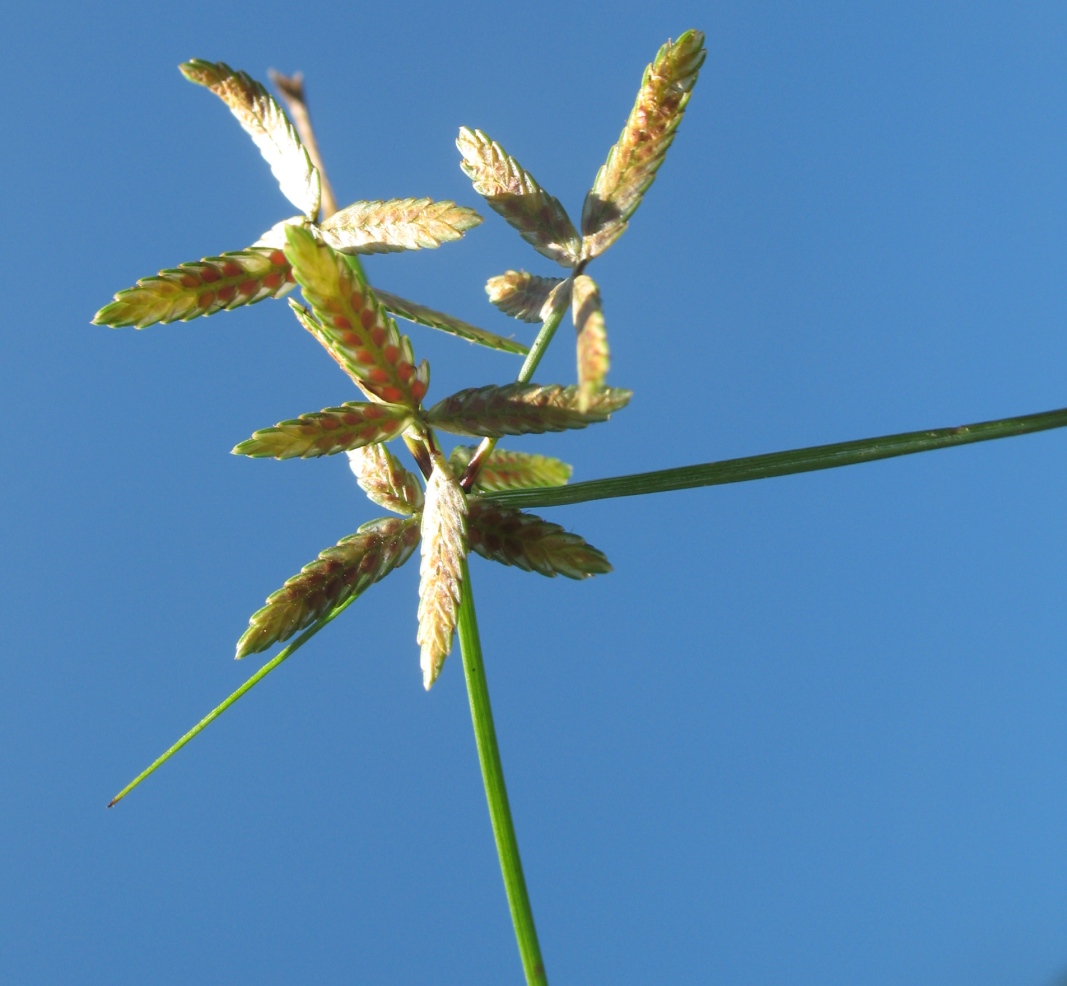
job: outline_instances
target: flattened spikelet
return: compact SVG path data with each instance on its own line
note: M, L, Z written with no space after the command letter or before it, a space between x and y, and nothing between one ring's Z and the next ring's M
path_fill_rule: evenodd
M522 355L528 352L528 347L511 339L507 339L441 312L375 288L378 299L389 312L413 322L440 330L470 342L501 351Z
M350 467L360 486L373 502L394 512L407 516L418 513L422 510L424 501L422 488L419 482L389 451L384 445L376 444L348 452Z
M163 270L157 275L138 280L134 286L117 293L114 301L96 313L92 323L116 327L133 326L140 328L159 322L186 321L200 316L255 303L269 297L280 297L293 288L289 264L281 250L250 248Z
M422 669L424 687L428 690L437 678L451 645L458 614L460 586L462 577L462 562L467 552L466 520L467 500L444 460L437 455L427 486L421 529L422 536L417 640L421 648L420 665Z
M540 277L524 271L509 270L503 274L489 279L485 286L490 302L507 315L528 322L540 322L544 320L543 309L552 291L564 279Z
M595 282L583 273L574 279L572 298L572 312L577 335L577 363L579 387L579 409L586 410L598 392L603 389L610 363L610 357L599 291Z
M551 577L561 575L574 579L582 579L612 571L612 567L604 554L577 535L568 533L560 526L516 509L491 505L475 499L469 503L468 534L470 549L488 559Z
M566 267L574 266L579 258L581 242L572 222L560 202L545 191L527 171L497 143L481 131L460 128L457 146L463 158L461 168L472 181L476 191L485 197L489 205L520 233L539 252Z
M265 650L277 642L286 640L294 633L309 626L353 595L357 595L408 560L420 537L416 519L382 518L363 525L356 534L344 538L336 545L321 552L318 557L267 599L266 605L251 617L249 627L237 644L236 658Z
M382 201L359 201L323 220L320 225L325 241L339 251L366 254L439 247L442 243L460 239L465 231L481 223L482 219L475 211L446 200L437 202L427 198L407 198Z
M632 395L631 391L618 388L605 388L592 397L585 410L579 409L580 397L577 386L545 385L515 383L502 386L489 386L461 391L445 399L430 409L426 416L431 425L456 434L496 438L505 435L530 434L584 428L590 424L605 421L611 413L626 405Z
M309 218L314 219L320 209L321 190L319 173L284 112L263 86L244 73L236 71L225 64L194 59L179 66L180 71L190 81L208 88L226 103L242 127L251 137L270 167L284 195Z
M550 487L566 485L573 470L570 465L552 457L497 448L489 454L479 471L474 490L481 492L493 492L506 490ZM450 455L449 463L454 475L463 475L475 451L475 446L455 446Z
M390 440L400 435L413 419L413 411L401 405L350 402L341 406L303 415L296 419L284 421L273 427L256 431L253 436L235 447L232 453L254 457L271 457L279 459L298 457L306 458L332 454Z
M680 123L706 54L703 32L690 30L660 48L653 63L646 68L635 104L616 144L612 147L585 200L582 217L583 257L596 257L625 231L628 221L655 177Z
M382 402L417 408L428 387L430 366L425 362L416 368L409 338L400 335L395 324L359 272L350 267L343 256L324 243L318 243L311 231L288 225L286 255L315 315L316 327L307 326L346 370L357 379L365 393Z

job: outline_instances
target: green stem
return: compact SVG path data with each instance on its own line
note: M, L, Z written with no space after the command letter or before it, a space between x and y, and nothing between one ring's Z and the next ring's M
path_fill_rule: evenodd
M569 486L520 490L485 494L485 498L499 504L519 508L558 506L614 497L629 496L748 481L832 468L1043 431L1067 426L1067 408L1052 411L961 426L893 435L734 459L577 483Z
M519 950L528 986L547 983L509 804L492 714L468 567L463 561L458 633L477 748L494 836Z
M220 704L210 712L136 777L113 798L107 807L112 807L116 804L178 751L268 674L281 664L359 597L357 593L338 606L303 633L281 651Z

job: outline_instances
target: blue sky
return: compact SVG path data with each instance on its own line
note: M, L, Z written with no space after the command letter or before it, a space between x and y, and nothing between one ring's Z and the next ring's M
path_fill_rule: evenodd
M139 332L88 325L113 292L160 268L246 245L291 211L246 136L214 97L182 80L175 66L191 56L226 61L253 74L303 69L322 151L340 201L425 195L476 207L488 218L458 245L369 261L371 282L504 334L534 335L487 305L482 284L505 269L553 270L473 193L452 143L461 124L487 130L577 216L584 194L629 111L642 69L665 39L693 26L707 32L709 57L669 159L626 234L596 266L613 353L611 381L636 395L607 425L512 444L572 461L578 480L1065 406L1067 214L1067 10L1060 4L457 4L124 6L8 12L2 76L9 300L0 364L9 457L0 489L5 647L0 704L0 980L21 983L503 983L521 979L481 787L457 653L429 695L420 687L414 562L374 589L112 812L103 806L122 785L260 664L229 659L250 613L316 553L376 515L341 461L251 461L227 453L254 430L357 394L279 302ZM552 983L1053 984L1067 974L1067 618L1066 435L1057 432L825 473L544 511L608 553L616 572L581 584L471 563L497 727L548 974ZM410 326L415 353L433 363L432 397L514 377L517 361ZM562 331L537 379L570 383L574 352Z

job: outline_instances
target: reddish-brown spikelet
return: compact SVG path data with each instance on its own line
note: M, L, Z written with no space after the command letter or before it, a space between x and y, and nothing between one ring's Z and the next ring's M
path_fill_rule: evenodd
M282 459L297 457L307 458L333 454L392 439L398 436L413 420L413 411L402 405L350 402L341 406L303 415L296 419L284 421L273 427L256 431L251 438L237 445L231 452L241 455Z
M489 205L509 223L539 252L566 267L573 267L578 261L581 249L581 240L571 220L558 200L547 193L525 169L498 144L481 131L460 128L457 146L463 158L461 168L472 181L476 191L485 197Z
M323 220L319 227L325 241L339 251L366 254L439 247L443 243L460 239L465 231L481 223L482 219L475 211L447 200L435 202L427 197L385 200L359 201Z
M610 357L598 285L589 277L583 274L575 277L572 294L572 311L574 324L577 332L577 364L579 387L579 409L587 410L598 392L603 389L610 363Z
M540 455L497 448L493 449L481 466L473 489L482 492L493 492L506 490L551 487L565 485L571 476L572 467L558 459ZM450 455L449 463L454 475L463 475L475 451L475 446L455 446Z
M416 368L409 338L399 334L395 323L379 302L370 286L346 261L344 257L326 244L318 242L312 233L295 225L285 230L288 243L286 250L293 272L314 312L316 323L313 333L343 367L358 380L363 391L378 401L417 408L429 386L429 366L425 361Z
M422 488L419 482L389 451L384 445L376 444L348 452L350 467L360 486L373 502L401 515L409 516L421 512L424 502Z
M458 612L463 560L467 552L466 528L467 500L444 459L439 455L433 459L433 469L427 484L425 504L421 520L422 535L417 640L421 647L420 664L423 674L424 687L428 690L437 678L444 661L450 650Z
M130 326L141 328L159 322L184 321L223 310L255 303L269 297L280 297L292 289L294 283L290 277L290 266L281 250L250 248L162 270L157 275L139 279L134 286L117 293L114 301L96 313L92 323L115 327Z
M582 257L589 258L599 255L625 231L628 221L655 177L680 123L706 54L703 32L689 29L675 41L664 44L645 71L635 104L616 144L612 147L585 200L582 218L583 243Z
M553 290L564 279L540 277L524 271L509 271L489 279L485 286L490 302L507 315L528 322L540 322L544 320L544 308Z
M315 219L319 211L321 195L320 176L298 136L282 109L262 85L243 72L236 71L224 63L215 63L194 59L179 66L180 71L190 81L206 87L222 99L254 142L269 165L285 196L310 219Z
M267 604L251 617L249 627L237 644L236 658L265 650L277 642L286 640L294 633L309 626L353 595L357 595L406 561L420 538L416 519L382 518L363 525L356 534L344 538L336 545L321 552L318 557L267 599Z
M626 405L632 395L631 391L618 388L605 388L593 396L584 410L579 407L581 399L577 386L545 385L515 383L502 386L489 386L461 391L438 403L427 412L426 419L431 425L456 434L495 438L505 435L533 434L583 428L591 424L607 420L611 413Z
M551 577L562 575L574 579L582 579L612 571L612 567L604 554L577 535L566 532L563 528L532 514L471 499L469 504L468 535L470 549L488 559Z

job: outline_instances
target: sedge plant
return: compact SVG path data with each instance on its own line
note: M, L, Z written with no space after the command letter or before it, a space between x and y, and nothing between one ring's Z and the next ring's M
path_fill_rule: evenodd
M562 277L509 269L486 283L489 300L508 316L542 326L530 347L370 285L358 258L365 254L433 248L459 239L483 220L471 207L421 198L360 201L338 210L315 142L300 77L272 76L291 118L260 83L222 63L194 60L180 66L183 76L219 95L256 144L298 214L276 224L249 246L161 271L118 293L93 322L116 327L183 321L301 291L304 303L288 300L295 318L338 364L364 398L290 418L256 432L232 450L237 455L281 459L346 454L357 482L372 502L389 512L329 546L269 597L236 644L237 659L284 645L267 663L116 795L115 804L375 584L420 552L416 637L424 688L433 687L458 636L480 764L496 844L526 982L547 983L509 806L490 704L467 558L469 552L537 574L582 580L612 571L605 553L528 509L788 475L1066 426L1067 409L959 427L916 432L571 484L571 466L555 458L496 446L501 438L599 425L627 405L631 391L607 385L610 356L600 291L587 269L623 235L675 137L705 58L703 33L692 29L663 45L644 72L633 109L585 198L578 223L501 145L480 130L463 127L457 141L462 168L478 194L540 254L563 269ZM470 387L428 405L430 366L417 358L393 315L523 359L513 384ZM576 382L534 384L534 373L569 309L576 333ZM440 432L481 440L444 448ZM415 470L407 468L388 443L405 447Z

